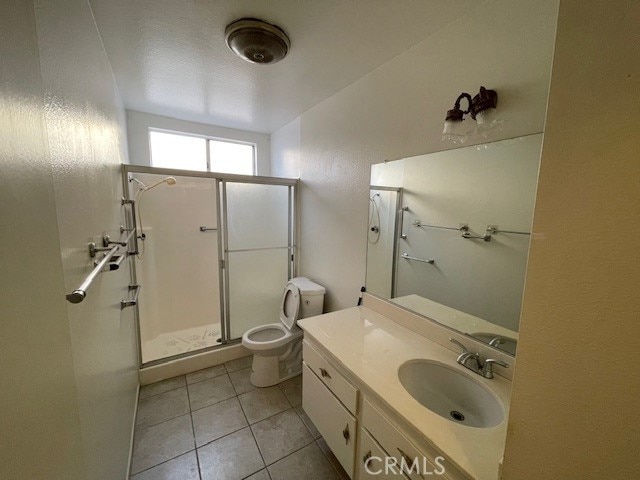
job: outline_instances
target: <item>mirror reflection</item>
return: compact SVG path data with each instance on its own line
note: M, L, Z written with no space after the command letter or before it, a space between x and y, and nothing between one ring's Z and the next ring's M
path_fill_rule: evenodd
M543 134L527 136L372 165L368 217L366 291L391 300L397 304L511 354L515 354L518 337L518 329Z

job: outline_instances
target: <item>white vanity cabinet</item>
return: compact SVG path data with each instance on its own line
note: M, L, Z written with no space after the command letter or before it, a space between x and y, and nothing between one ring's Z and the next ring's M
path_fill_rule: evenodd
M321 353L322 349L305 339L303 343L303 408L350 477L357 480L372 479L408 479L413 480L436 479L456 480L469 478L458 474L456 469L431 446L419 442L421 448L416 447L410 436L404 432L397 422L391 420L365 396L359 395L359 389L334 365ZM387 457L392 457L391 462L398 466L404 464L413 469L403 475L398 467L384 468ZM370 469L364 467L368 457L377 457L369 461Z
M361 427L359 435L359 453L356 459L357 465L357 478L360 480L388 480L393 479L406 480L406 477L397 471L386 467L387 459L386 461L387 454L370 434L367 430Z
M303 408L349 476L354 479L354 462L357 431L356 413L357 397L357 389L352 385L312 347L305 341L303 345Z
M459 479L452 470L452 465L432 448L425 445L421 448L416 447L406 434L376 408L364 397L362 404L362 429L370 433L373 437L390 457L394 457L398 465L406 465L405 474L412 480L423 480L428 478L443 479Z

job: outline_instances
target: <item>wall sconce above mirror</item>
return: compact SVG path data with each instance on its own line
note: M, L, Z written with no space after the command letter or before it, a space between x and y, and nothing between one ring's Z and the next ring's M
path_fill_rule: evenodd
M481 86L479 93L472 98L471 95L465 92L461 93L456 100L453 108L447 111L442 136L442 141L450 141L454 143L464 143L469 137L477 135L486 136L487 132L493 129L501 123L496 114L496 110L498 98L497 92ZM462 100L466 100L467 110L462 110ZM469 115L476 123L468 121Z
M402 159L372 166L369 199L370 204L367 251L366 291L384 298L448 327L473 337L507 353L515 354L518 337L520 310L529 245L543 134L532 135Z

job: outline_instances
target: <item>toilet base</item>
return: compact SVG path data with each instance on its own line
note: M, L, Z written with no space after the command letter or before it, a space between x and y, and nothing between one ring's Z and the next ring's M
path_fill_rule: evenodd
M302 373L302 337L294 339L285 353L279 356L262 356L254 355L250 380L251 384L257 387L267 387L275 385Z

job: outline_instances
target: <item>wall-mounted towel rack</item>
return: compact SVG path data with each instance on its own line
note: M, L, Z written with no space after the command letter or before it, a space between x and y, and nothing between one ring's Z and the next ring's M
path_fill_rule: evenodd
M113 263L113 258L118 252L122 248L126 247L133 236L135 236L135 229L132 230L124 241L112 242L116 244L111 247L96 247L95 242L88 245L90 256L95 256L96 252L101 251L106 251L104 257L98 262L94 262L94 268L80 285L70 293L65 296L68 301L75 304L82 302L86 298L87 292L96 278L105 268L109 263L109 271L117 270L122 262L124 257L130 253L126 252ZM108 243L110 240L104 241L105 236L102 243ZM111 268L111 262L117 267Z
M401 257L407 260L422 262L423 263L434 264L435 260L431 258L427 259L424 259L408 255L406 252L401 254Z
M490 234L503 233L508 234L527 235L531 235L531 233L529 232L506 230L498 229L500 228L496 225L488 225L486 231Z
M492 235L499 233L523 235L530 235L530 233L526 232L507 230L502 230L496 225L487 225L484 235L476 235L471 232L468 224L461 223L458 227L441 226L437 225L424 224L419 220L415 220L411 225L420 228L430 228L448 230L458 231L462 232L461 237L467 239L479 239L487 242L491 241ZM406 238L405 234L402 238Z
M429 228L449 230L460 231L465 231L469 228L467 224L461 224L457 227L440 226L436 225L425 224L420 221L421 220L417 220L413 222L412 221L412 225L416 227L423 228Z

